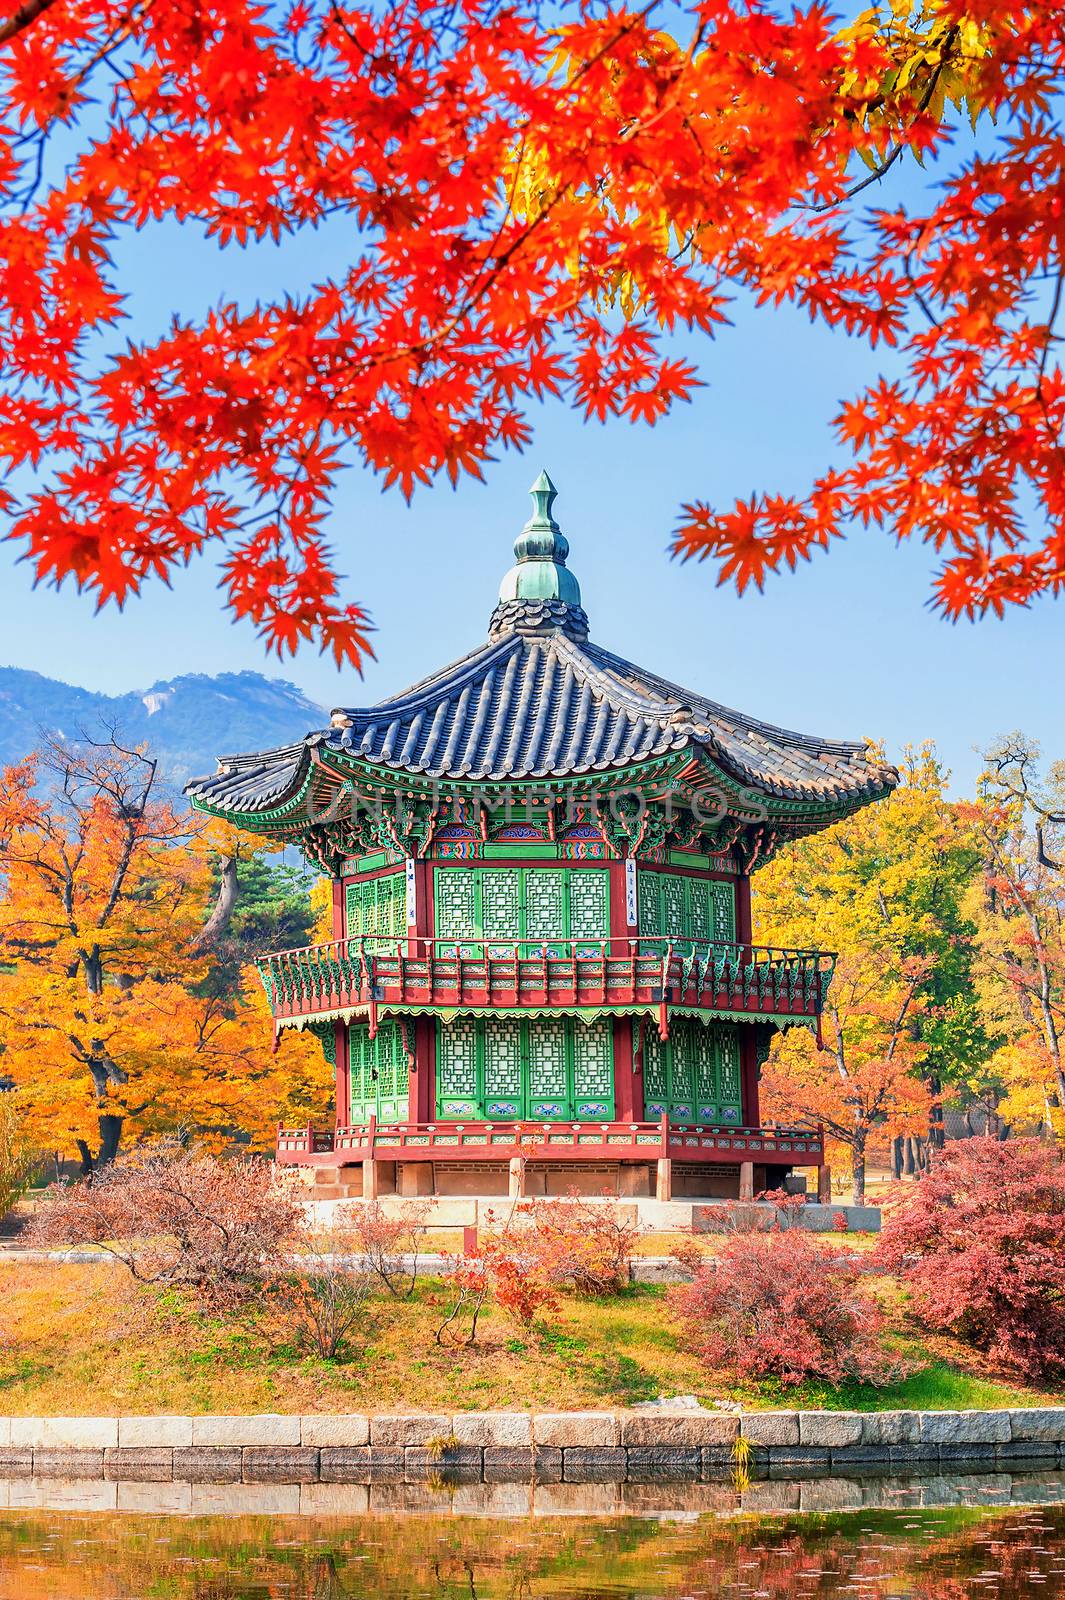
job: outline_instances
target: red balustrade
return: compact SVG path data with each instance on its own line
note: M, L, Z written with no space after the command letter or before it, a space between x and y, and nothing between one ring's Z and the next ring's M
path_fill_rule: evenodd
M459 945L452 941L418 939L390 941L368 939L339 941L265 956L257 963L277 1021L345 1011L368 1012L373 1008L471 1007L680 1006L745 1015L790 1015L816 1019L821 1013L834 966L833 954L752 945L647 939L561 940L542 943L488 941Z
M518 1154L529 1159L569 1160L652 1161L665 1156L677 1161L819 1166L824 1162L824 1136L820 1126L747 1128L674 1123L664 1118L654 1122L594 1122L562 1121L387 1123L340 1124L327 1132L308 1127L278 1129L277 1158L280 1163L311 1162L325 1158L332 1165L368 1160L505 1161Z

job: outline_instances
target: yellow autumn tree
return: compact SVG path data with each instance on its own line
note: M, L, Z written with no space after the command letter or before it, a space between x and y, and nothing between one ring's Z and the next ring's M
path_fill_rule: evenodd
M160 793L156 762L142 749L126 749L113 738L105 743L52 741L33 757L5 770L0 781L0 1018L4 1070L29 1137L41 1149L64 1157L77 1153L84 1171L113 1160L123 1142L184 1130L218 1146L238 1135L264 1145L277 1118L312 1114L324 1105L331 1075L317 1042L310 1035L287 1041L273 1054L268 1010L253 968L241 971L225 986L214 980L211 925L228 890L224 851L234 845L176 810Z
M830 1139L848 1153L856 1198L864 1195L866 1157L870 1140L938 1128L935 1106L987 1050L970 983L973 931L963 904L980 862L979 844L966 809L945 797L946 776L930 744L905 752L899 788L887 799L780 853L755 878L756 937L761 943L832 950L839 953L823 1020L821 1046L810 1033L794 1029L777 1038L763 1073L762 1102L767 1114L791 1117L798 1110L823 1122Z
M976 988L987 1026L1002 1041L987 1065L1000 1093L999 1112L1006 1120L1026 1126L1041 1126L1060 1137L1065 1136L1065 761L1043 766L1038 744L1015 731L985 753L986 768L972 816L984 850L984 870L970 892L970 904L977 931Z

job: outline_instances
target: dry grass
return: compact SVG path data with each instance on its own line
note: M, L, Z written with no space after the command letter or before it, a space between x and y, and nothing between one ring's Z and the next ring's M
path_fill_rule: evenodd
M661 1396L694 1393L705 1401L729 1397L752 1405L907 1406L977 1406L1060 1403L1062 1397L1025 1388L947 1340L920 1341L896 1296L892 1322L896 1338L929 1365L889 1391L755 1390L714 1381L678 1343L661 1289L637 1286L612 1299L588 1301L567 1298L548 1325L526 1331L488 1307L476 1347L455 1351L442 1350L433 1337L450 1303L445 1283L423 1280L411 1302L375 1301L376 1325L363 1348L350 1349L344 1361L323 1362L296 1349L287 1331L257 1312L246 1318L204 1316L172 1297L132 1289L120 1269L104 1266L0 1262L0 1414L42 1414L369 1411L616 1407Z

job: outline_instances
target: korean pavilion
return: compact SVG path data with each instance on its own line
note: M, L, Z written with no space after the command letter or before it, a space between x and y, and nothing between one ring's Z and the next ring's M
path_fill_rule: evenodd
M898 777L862 744L789 733L682 688L593 642L566 540L553 517L554 485L541 473L483 642L455 663L373 707L335 710L328 727L284 748L220 759L217 773L187 786L194 806L259 835L298 846L333 883L331 943L267 955L259 963L277 1029L313 1029L336 1072L335 1126L278 1129L277 1160L334 1170L350 1194L619 1192L628 1195L735 1195L778 1185L793 1168L824 1168L820 1129L760 1125L758 1077L775 1030L818 1027L834 965L831 953L752 946L750 875L790 840L822 828L890 792Z

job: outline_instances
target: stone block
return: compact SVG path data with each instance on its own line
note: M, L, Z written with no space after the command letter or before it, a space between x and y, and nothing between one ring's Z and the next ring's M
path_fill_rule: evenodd
M724 1445L701 1446L701 1477L703 1481L717 1482L731 1475L734 1469L733 1447Z
M678 1262L667 1259L640 1257L633 1257L629 1264L629 1278L632 1283L653 1284L677 1284L691 1281L692 1274Z
M1008 1412L1012 1439L1020 1441L1043 1440L1065 1443L1065 1408L1051 1408L1016 1409Z
M617 1512L620 1500L618 1483L585 1483L561 1482L557 1484L535 1485L533 1492L533 1516L595 1516L610 1515Z
M632 1446L627 1449L627 1476L629 1481L636 1483L688 1483L698 1481L701 1470L701 1451L699 1446Z
M297 1484L223 1483L205 1483L192 1483L191 1507L193 1515L257 1515L276 1516L299 1515L301 1486Z
M118 1420L113 1417L11 1417L9 1445L45 1449L85 1449L101 1451L118 1445Z
M3 1415L0 1419L0 1449L7 1448L11 1444L10 1431L11 1418Z
M571 1483L588 1484L623 1482L627 1475L627 1452L623 1448L606 1446L594 1447L575 1446L563 1448L563 1480Z
M342 1446L338 1447L323 1447L320 1452L320 1478L323 1483L356 1484L365 1485L371 1483L371 1450L369 1446ZM401 1479L403 1475L403 1449L388 1451L379 1448L378 1455L392 1455L395 1459L396 1476Z
M831 1454L827 1447L799 1446L790 1447L760 1447L759 1458L764 1459L765 1469L770 1477L800 1477L827 1474L831 1464Z
M217 1483L240 1482L242 1474L242 1450L238 1447L194 1447L178 1448L173 1451L173 1479L197 1483Z
M740 1432L752 1445L779 1446L797 1446L800 1442L798 1412L787 1411L771 1412L745 1412L740 1419Z
M306 1448L366 1446L369 1442L370 1434L369 1417L363 1414L338 1414L334 1415L308 1415L300 1417L301 1433L300 1442Z
M173 1450L169 1448L140 1447L124 1448L105 1450L103 1468L105 1477L119 1481L164 1482L173 1478Z
M133 1480L118 1480L117 1485L117 1510L131 1514L159 1515L170 1516L191 1514L192 1504L192 1485L188 1482L141 1482Z
M920 1414L915 1411L886 1411L862 1413L862 1444L872 1446L895 1446L914 1443L920 1439Z
M811 1411L799 1413L799 1440L801 1445L836 1448L858 1445L862 1440L862 1418L860 1413Z
M919 1441L915 1443L889 1447L889 1458L893 1467L904 1467L915 1470L920 1470L922 1464L938 1463L941 1449L939 1445Z
M353 1517L365 1515L369 1508L369 1487L363 1484L328 1483L303 1483L300 1487L300 1515L323 1517Z
M533 1417L533 1438L536 1443L562 1447L599 1448L616 1446L619 1439L619 1422L616 1413L603 1411L586 1411L588 1412L542 1413Z
M455 1445L440 1451L419 1446L407 1447L404 1452L404 1477L407 1482L426 1482L438 1479L442 1482L481 1482L483 1474L483 1451L479 1446Z
M213 1415L193 1417L193 1446L245 1447L251 1446L288 1447L301 1445L301 1417L293 1415L262 1414L245 1416Z
M729 1445L739 1434L739 1417L733 1414L683 1410L671 1411L656 1409L626 1413L620 1419L620 1437L622 1445L634 1446L688 1448L706 1445Z
M452 1419L451 1433L457 1443L463 1445L476 1445L484 1448L530 1446L532 1441L532 1418L525 1412L456 1413Z
M1053 1439L1014 1439L1010 1443L996 1445L994 1449L996 1461L1000 1463L1035 1461L1057 1461L1060 1446Z
M489 1446L484 1449L483 1468L484 1481L488 1483L556 1483L562 1481L562 1451L559 1447L541 1446Z
M925 1444L952 1445L990 1445L1009 1442L1012 1436L1010 1413L1006 1411L977 1411L937 1412L920 1412L920 1443Z
M13 1509L38 1509L97 1512L114 1510L117 1505L117 1483L100 1478L79 1480L35 1476L31 1478L12 1480L8 1486L8 1506Z
M242 1454L242 1479L249 1483L303 1483L317 1481L319 1474L319 1450L299 1446L279 1447L253 1446L244 1448Z
M33 1452L31 1447L5 1447L0 1450L0 1478L5 1479L32 1475Z
M370 1420L370 1441L373 1446L399 1447L416 1446L426 1446L437 1440L450 1439L452 1432L452 1420L450 1415L413 1413L405 1415L374 1416Z
M886 1444L877 1444L873 1445L857 1444L833 1453L833 1471L843 1468L857 1467L887 1463L890 1459L890 1447Z
M103 1477L104 1454L103 1450L35 1448L33 1452L33 1470L36 1477L69 1479Z
M193 1420L191 1416L144 1415L118 1418L118 1447L123 1448L162 1448L191 1447L193 1443Z

